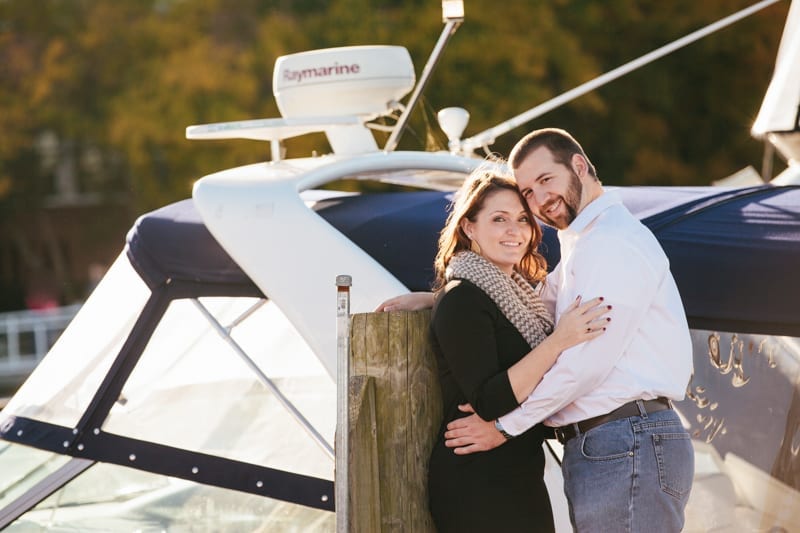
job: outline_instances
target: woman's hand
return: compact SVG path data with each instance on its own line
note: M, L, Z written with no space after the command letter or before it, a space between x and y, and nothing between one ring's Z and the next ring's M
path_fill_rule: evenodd
M518 403L522 404L539 383L544 375L555 363L563 351L578 344L595 338L603 334L611 318L604 316L610 311L611 306L602 304L604 298L598 297L582 305L580 296L564 312L559 319L554 331L520 360L508 369L508 379Z
M603 334L611 319L607 314L613 306L603 304L603 297L599 297L582 304L580 295L562 314L551 336L558 344L562 351L581 343L595 338Z
M413 292L391 298L381 303L373 312L408 311L414 311L429 308L433 306L434 296L432 292Z

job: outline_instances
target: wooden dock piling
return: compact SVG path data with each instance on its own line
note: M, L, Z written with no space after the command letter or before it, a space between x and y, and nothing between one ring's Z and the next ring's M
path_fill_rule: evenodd
M351 325L351 377L349 385L350 432L349 437L349 529L353 533L404 532L431 533L435 531L427 506L427 463L442 416L441 398L437 375L436 362L428 341L429 310L411 312L371 313L353 315Z

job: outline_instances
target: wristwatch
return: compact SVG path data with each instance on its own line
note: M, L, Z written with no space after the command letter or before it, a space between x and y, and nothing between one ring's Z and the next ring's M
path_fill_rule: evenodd
M495 427L501 434L506 440L513 438L513 435L512 435L505 431L505 430L498 419L496 419L494 423Z

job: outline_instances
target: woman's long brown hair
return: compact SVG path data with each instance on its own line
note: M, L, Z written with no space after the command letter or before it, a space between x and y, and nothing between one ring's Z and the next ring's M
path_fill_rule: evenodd
M501 190L509 190L518 195L520 202L528 216L532 227L532 238L522 260L513 268L530 282L538 282L547 274L545 258L537 251L542 238L542 230L534 218L526 201L520 192L513 178L485 168L479 168L470 175L456 194L452 209L440 234L437 254L434 262L435 276L433 290L437 290L444 286L446 268L453 256L460 251L470 249L471 242L461 227L461 223L464 218L474 222L478 213L482 210L488 197Z

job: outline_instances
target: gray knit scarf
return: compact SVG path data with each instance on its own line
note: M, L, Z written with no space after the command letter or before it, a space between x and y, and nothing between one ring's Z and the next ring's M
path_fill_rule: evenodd
M444 274L447 281L455 278L468 280L487 294L495 303L503 314L522 335L531 347L535 347L548 335L553 331L553 320L536 291L524 277L515 271L509 276L503 272L495 265L480 255L470 251L462 251L452 257Z

